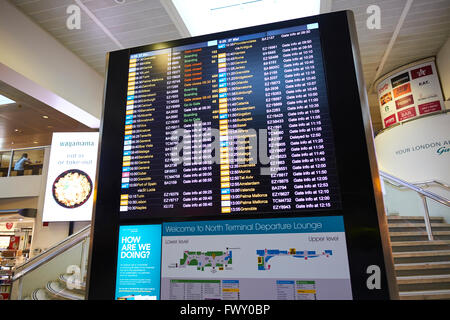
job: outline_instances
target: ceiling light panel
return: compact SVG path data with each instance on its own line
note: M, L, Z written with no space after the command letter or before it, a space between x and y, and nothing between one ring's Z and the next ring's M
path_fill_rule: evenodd
M15 101L8 98L0 94L0 105L3 105L15 103Z
M181 0L171 0L174 5L191 35L194 36L223 31L291 19L320 14L320 0L310 0L306 1L292 0L193 0L189 1Z

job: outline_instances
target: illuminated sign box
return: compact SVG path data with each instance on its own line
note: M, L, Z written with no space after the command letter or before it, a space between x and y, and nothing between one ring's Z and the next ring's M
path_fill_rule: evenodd
M433 59L426 59L415 63L411 66L403 67L392 72L377 83L377 90L378 94L380 111L384 129L394 124L444 110L444 101L435 63Z
M43 222L70 221L91 221L92 214L97 162L98 144L99 134L96 132L72 132L68 133L53 133L46 187L43 214Z

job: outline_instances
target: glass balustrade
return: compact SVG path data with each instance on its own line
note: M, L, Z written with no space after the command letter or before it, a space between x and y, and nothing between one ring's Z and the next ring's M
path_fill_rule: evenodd
M11 295L11 299L22 300L28 299L37 300L84 300L86 293L86 280L90 230L89 225L68 238L16 268L13 277ZM446 197L427 190L430 184L425 187L419 187L380 171L382 181L385 209L389 219L396 217L402 218L389 224L391 239L397 238L393 241L406 241L450 239L450 230L444 229L449 227L450 219L450 202Z
M0 154L0 177L4 177L8 176L12 151L1 151Z
M13 278L11 294L11 300L84 300L86 291L86 279L89 242L90 226L87 226L75 234L69 237L60 243L28 261L24 264L16 267Z
M18 176L29 175L41 175L42 171L45 153L45 147L36 147L32 148L16 149L0 151L0 177Z
M412 221L419 219L423 219L423 223L415 224L405 224L396 226L394 231L392 227L390 232L398 232L393 235L401 235L414 237L418 240L425 237L429 240L442 239L450 239L450 229L447 229L450 222L450 202L446 196L450 192L445 184L437 182L432 182L412 184L385 173L380 173L383 183L383 196L386 213L388 217L407 217ZM413 229L411 226L417 226Z

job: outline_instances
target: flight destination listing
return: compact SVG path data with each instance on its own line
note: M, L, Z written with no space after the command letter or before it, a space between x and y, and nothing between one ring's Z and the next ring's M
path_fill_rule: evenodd
M318 23L147 52L130 54L126 111L120 203L121 218L136 217L202 216L213 215L275 213L339 209L340 205L332 130L329 113Z

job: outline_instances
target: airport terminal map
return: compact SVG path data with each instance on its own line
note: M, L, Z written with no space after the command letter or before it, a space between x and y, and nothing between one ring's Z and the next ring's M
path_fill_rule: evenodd
M179 261L179 263L172 264L172 265L168 267L183 268L189 266L193 266L197 268L197 270L205 271L205 269L210 269L212 273L223 270L227 268L232 265L232 251L227 249L226 251L208 251L204 252L198 251L185 251L182 258Z

